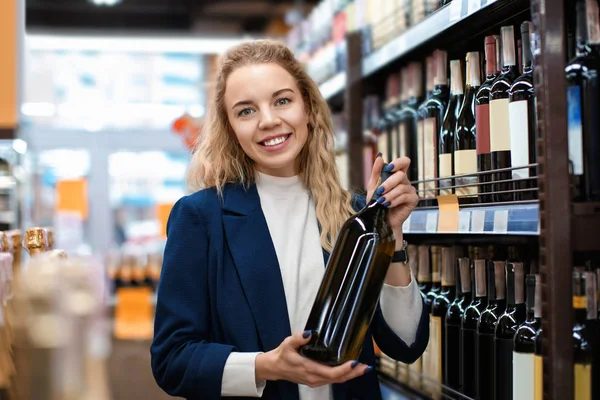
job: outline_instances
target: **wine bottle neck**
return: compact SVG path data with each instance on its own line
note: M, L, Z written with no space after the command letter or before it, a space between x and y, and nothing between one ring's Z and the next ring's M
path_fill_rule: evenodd
M483 298L487 296L486 277L486 260L474 260L475 274L475 296L478 298Z
M501 28L502 36L503 67L505 69L509 68L516 65L515 49L514 30L513 26L506 26Z
M526 300L527 320L533 320L535 317L535 302L536 280L536 275L528 275L526 279Z
M466 90L468 93L470 89L472 90L481 86L480 59L479 52L471 52L467 54L466 75L467 75L466 86Z
M527 21L522 24L521 28L522 40L521 39L522 45L522 61L523 71L530 70L533 65L533 56L531 48L530 34L532 30L532 23Z
M460 60L452 60L450 65L451 73L451 95L460 95L464 94L464 90L462 72L462 68Z

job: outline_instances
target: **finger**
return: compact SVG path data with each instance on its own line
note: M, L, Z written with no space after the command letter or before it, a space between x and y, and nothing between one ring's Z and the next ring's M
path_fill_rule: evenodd
M376 158L372 169L370 178L369 182L367 186L367 202L371 199L376 189L384 162L381 153L379 153Z
M403 171L398 171L394 173L377 188L375 193L378 195L383 195L392 190L403 182L408 183L406 175Z
M367 371L371 371L373 368L368 366L368 365L363 364L359 364L354 368L349 373L342 377L340 382L337 383L342 383L356 378L361 376L367 373Z
M391 204L387 204L404 194L412 194L416 193L416 189L409 184L400 184L398 185L382 195L378 200L382 204L389 206Z
M413 206L413 207L417 205L419 201L419 196L415 193L405 193L400 195L389 201L389 205L388 203L386 203L389 208L391 208L403 205L409 205Z
M411 162L410 158L406 157L401 157L394 160L388 164L388 171L391 172L403 171L405 173L407 172ZM389 165L393 165L393 167L389 167Z
M347 362L339 366L333 367L326 366L315 362L316 365L312 365L312 361L304 366L312 373L317 383L323 381L327 383L342 383L347 376L358 373L356 376L360 375L360 371L366 369L367 366L354 361Z
M284 343L295 349L297 349L302 346L306 344L310 341L311 335L311 331L309 330L304 332L299 332L285 339Z

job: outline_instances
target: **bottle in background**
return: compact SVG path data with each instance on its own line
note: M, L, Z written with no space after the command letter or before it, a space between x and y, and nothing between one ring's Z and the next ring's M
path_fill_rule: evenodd
M519 75L515 53L514 27L510 26L501 27L502 48L503 58L501 71L491 87L489 108L490 116L490 146L493 170L511 168L510 159L511 155L509 101L509 91L512 84ZM504 181L509 182L495 183L491 186L494 192L499 192L492 197L498 202L504 202L513 200L510 181L512 176L510 171L492 173L492 178L495 182Z

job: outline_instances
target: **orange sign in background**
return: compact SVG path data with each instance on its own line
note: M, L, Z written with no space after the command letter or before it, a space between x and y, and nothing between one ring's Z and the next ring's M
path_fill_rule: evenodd
M72 180L61 180L56 183L56 212L67 212L76 213L80 215L82 219L86 219L88 214L88 196L87 181L84 179L76 179Z
M4 0L0 2L0 129L13 129L17 126L18 120L18 82L19 84L18 69L19 45L20 25L18 0Z
M171 203L158 203L156 211L158 220L160 225L159 232L161 237L166 238L166 227L168 220L173 204Z

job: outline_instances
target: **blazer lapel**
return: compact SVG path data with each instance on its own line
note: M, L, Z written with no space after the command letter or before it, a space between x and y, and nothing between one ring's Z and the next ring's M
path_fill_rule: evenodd
M246 296L250 305L259 335L262 342L264 351L269 351L279 346L283 340L291 334L289 318L282 279L277 257L264 215L260 206L260 201L255 184L247 190L241 185L229 185L224 193L223 215L222 219L228 244Z

